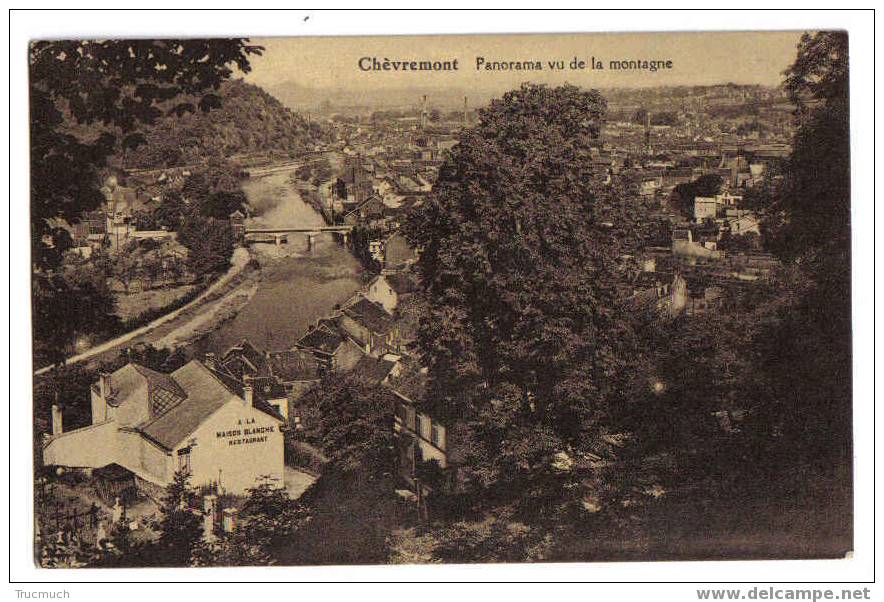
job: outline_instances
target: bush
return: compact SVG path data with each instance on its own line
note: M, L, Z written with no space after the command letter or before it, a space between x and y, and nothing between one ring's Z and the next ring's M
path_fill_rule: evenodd
M318 449L303 441L297 440L287 436L285 443L285 460L286 464L313 475L317 476L322 472L322 468L328 460Z

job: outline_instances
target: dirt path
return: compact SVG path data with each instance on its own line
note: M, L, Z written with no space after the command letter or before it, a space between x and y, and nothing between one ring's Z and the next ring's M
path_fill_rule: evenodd
M172 327L172 331L163 333L159 340L171 342L187 338L187 332L196 329L187 325L198 320L204 324L208 319L202 315L208 312L211 317L226 301L230 303L231 297L237 294L242 283L234 284L234 280L242 274L250 258L248 251L238 246L234 251L229 270L190 303L130 332L95 346L84 352L68 358L65 363L69 365L83 362L100 356L143 337L149 342L153 342L151 335L163 326ZM34 371L35 376L48 372L54 366L47 366ZM233 284L235 288L219 299L218 295ZM196 310L208 307L207 312L196 312Z

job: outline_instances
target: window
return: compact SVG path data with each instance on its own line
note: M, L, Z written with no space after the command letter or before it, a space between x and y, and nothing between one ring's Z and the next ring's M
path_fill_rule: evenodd
M421 415L420 418L420 435L426 440L431 440L431 421L429 417Z
M441 449L444 445L443 439L442 430L440 426L436 424L432 424L431 437L431 442L437 447Z

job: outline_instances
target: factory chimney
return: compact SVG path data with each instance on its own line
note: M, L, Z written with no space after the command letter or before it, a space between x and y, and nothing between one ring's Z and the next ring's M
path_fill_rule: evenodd
M645 151L648 156L652 154L650 139L650 111L646 112L645 137Z
M468 104L468 100L467 96L464 96L463 117L463 127L469 127Z
M421 130L425 130L427 125L428 116L427 105L427 96L425 93L422 97L422 103L420 119L420 124Z

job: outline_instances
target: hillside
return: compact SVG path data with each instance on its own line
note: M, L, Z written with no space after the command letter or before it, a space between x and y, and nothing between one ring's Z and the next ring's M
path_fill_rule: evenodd
M348 107L361 107L375 109L404 108L409 107L418 108L424 93L428 96L429 107L446 110L461 109L465 95L471 107L482 106L495 96L503 92L506 88L473 89L453 87L406 86L391 88L311 88L292 81L285 81L267 89L287 107L297 110L319 111L326 114Z
M133 168L151 168L187 165L200 162L211 157L258 154L292 155L311 147L323 138L321 128L315 124L309 124L303 117L284 106L275 98L259 87L237 80L223 83L218 93L221 99L221 106L206 113L198 110L181 116L168 115L142 132L148 142L133 150L124 151L119 158L122 166Z

